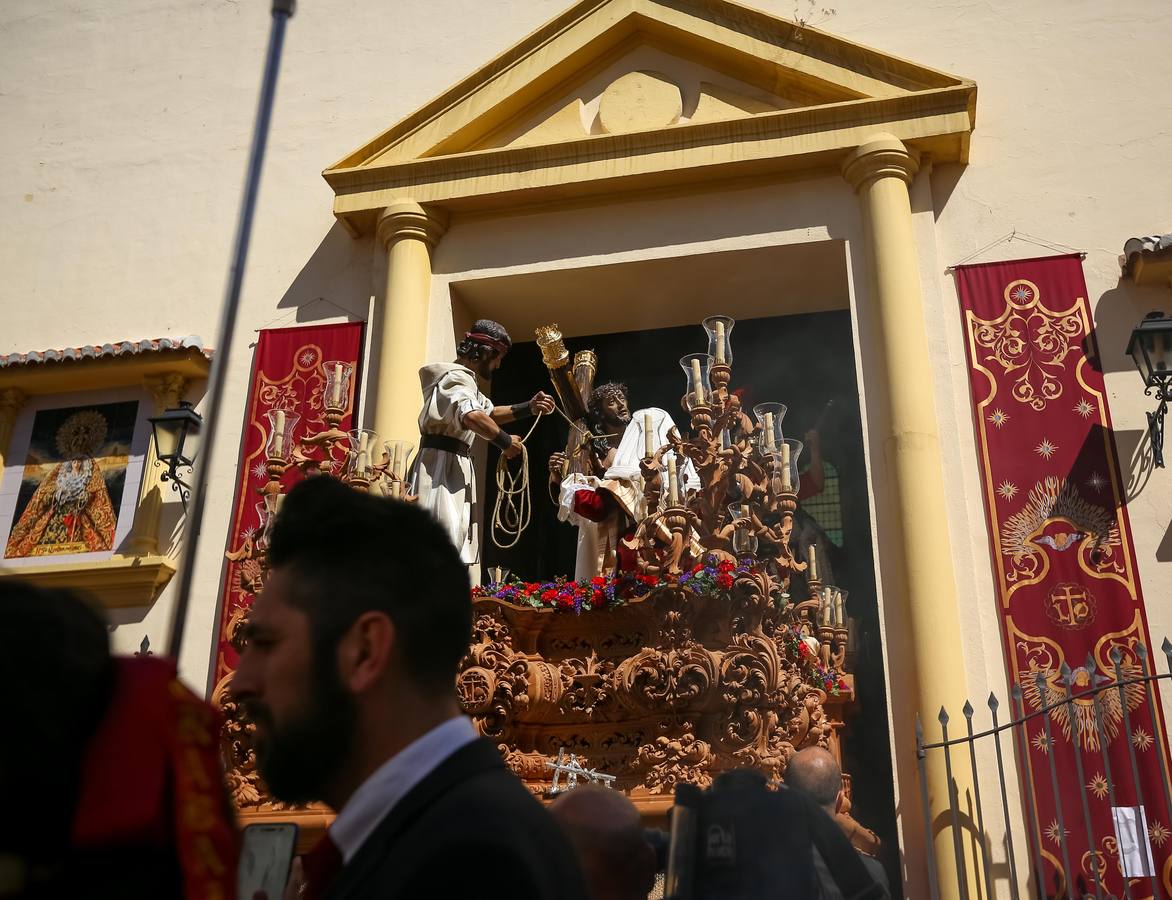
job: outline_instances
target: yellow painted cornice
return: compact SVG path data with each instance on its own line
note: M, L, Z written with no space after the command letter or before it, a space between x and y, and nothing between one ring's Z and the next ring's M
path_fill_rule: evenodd
M966 162L975 113L975 83L724 0L583 0L322 173L335 192L334 212L353 234L372 232L380 210L403 197L447 211L489 209L562 200L589 193L653 189L677 184L835 166L869 134L882 130L940 162ZM807 105L701 124L684 123L632 134L602 134L534 146L485 148L495 135L573 90L630 50L647 44Z
M0 369L0 390L15 388L30 396L35 395L142 385L144 378L174 374L190 380L207 379L210 363L203 351L193 348L178 349L115 357L55 361L12 366Z
M90 596L102 606L109 609L146 606L154 601L176 571L174 561L163 555L129 556L116 555L106 561L0 568L0 578L9 577L21 579L42 587L72 590Z

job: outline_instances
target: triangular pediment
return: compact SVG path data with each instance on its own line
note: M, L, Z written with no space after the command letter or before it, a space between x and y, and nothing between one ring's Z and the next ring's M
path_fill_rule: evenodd
M682 139L708 125L768 119L760 131L783 126L792 132L795 112L832 110L836 125L851 119L875 122L910 109L907 99L949 94L947 104L935 103L937 109L968 106L971 131L973 83L795 23L722 0L583 0L421 108L339 161L323 174L340 195L383 185L390 191L403 179L384 179L380 173L398 172L409 182L434 175L434 161L460 158L462 174L470 170L466 156L557 147L563 161L567 146L672 130ZM336 204L336 212L345 217L347 204ZM968 144L965 137L957 154L963 156Z

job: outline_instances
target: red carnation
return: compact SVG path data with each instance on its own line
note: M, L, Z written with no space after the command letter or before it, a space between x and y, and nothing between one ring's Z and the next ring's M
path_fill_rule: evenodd
M603 608L606 604L606 595L604 591L599 590L594 592L589 601L592 608Z
M726 590L732 588L734 579L730 573L722 572L717 575L716 580L719 587Z
M718 573L732 573L735 569L735 565L733 561L726 559L719 561L717 568Z
M550 588L541 593L540 598L543 602L550 603L558 599L558 590Z
M570 610L574 608L574 601L571 595L562 594L557 596L556 604L559 609L566 610Z
M602 576L596 576L591 579L591 584L595 587L600 588L605 587L607 579Z

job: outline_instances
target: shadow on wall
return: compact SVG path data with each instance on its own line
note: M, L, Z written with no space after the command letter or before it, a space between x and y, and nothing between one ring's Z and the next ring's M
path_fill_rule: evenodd
M372 238L353 239L340 223L335 222L293 280L276 306L280 314L260 328L271 328L307 324L344 316L350 321L359 321L367 319L372 293L371 269L373 245Z
M1134 372L1135 368L1132 358L1126 354L1126 348L1132 330L1148 313L1155 310L1172 311L1172 294L1167 287L1139 286L1121 278L1116 287L1104 293L1094 307L1094 325L1104 373ZM1140 389L1141 382L1137 373L1136 386Z
M1121 277L1116 287L1104 293L1094 307L1094 335L1103 374L1135 372L1135 365L1126 350L1132 330L1152 310L1168 310L1172 303L1172 294L1164 287L1139 286ZM1146 429L1125 431L1113 430L1109 437L1114 441L1122 480L1123 496L1128 503L1140 495L1150 480L1154 465L1150 437ZM1101 429L1095 429L1088 438L1088 443L1102 440ZM1137 372L1133 387L1137 394L1144 389Z

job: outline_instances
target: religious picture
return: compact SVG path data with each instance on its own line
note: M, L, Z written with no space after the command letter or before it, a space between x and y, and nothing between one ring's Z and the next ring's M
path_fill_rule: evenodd
M60 555L112 550L138 410L137 400L39 411L35 417L10 531L4 555L6 559Z

